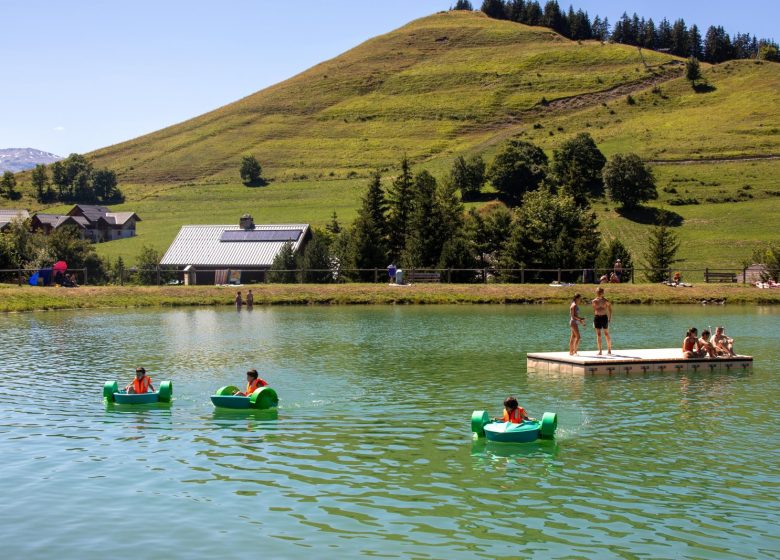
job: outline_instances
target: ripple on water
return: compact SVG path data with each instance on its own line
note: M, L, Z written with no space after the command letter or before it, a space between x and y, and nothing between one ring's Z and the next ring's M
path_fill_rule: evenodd
M238 551L259 545L268 557L295 558L301 555L457 558L535 557L778 558L778 440L773 418L780 355L775 310L620 309L642 333L619 332L627 346L642 341L665 346L659 333L682 330L690 323L724 322L745 348L760 357L753 372L586 379L525 374L523 351L554 349L565 332L548 308L368 308L257 309L250 314L214 310L74 312L8 316L0 332L0 453L1 533L11 556L43 557L56 548L59 557L104 558L107 550L122 558L148 546L161 557L182 556L182 545L204 556L224 556L226 541ZM512 393L535 415L554 409L561 422L556 440L517 446L473 440L467 430L473 408L498 413L503 396ZM251 364L273 383L282 398L278 414L215 411L206 397L220 385L239 384ZM174 404L125 407L101 403L102 383L108 379L129 380L136 365L146 365L155 380L174 380ZM40 513L55 521L40 532Z

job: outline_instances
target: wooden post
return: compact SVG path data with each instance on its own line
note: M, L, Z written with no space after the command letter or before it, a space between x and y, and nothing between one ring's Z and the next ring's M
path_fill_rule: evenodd
M159 265L160 264L156 265L156 276L157 286L160 286L161 280L160 273L160 269Z
M22 284L22 270L18 268L17 273L18 286L21 286Z
M747 267L744 267L743 265L743 284L747 284L746 277L746 275Z
M521 284L524 284L525 282L525 270L524 265L521 265Z
M707 282L708 284L708 268L705 268L704 280L706 284Z
M378 283L378 268L375 268L374 271L374 283Z
M635 270L633 267L631 270L631 283L634 284L635 282Z
M561 270L562 269L558 268L557 275L557 280L560 284L561 278Z
M485 268L484 267L482 271L483 277L483 282L486 283L487 283L487 269Z
M305 267L300 270L300 279L299 277L300 282L298 283L303 284L304 282L304 278L306 271Z
M84 285L87 285L88 283L88 271L86 267L84 270Z
M449 268L447 270L447 283L451 283L451 274L452 270L453 269Z

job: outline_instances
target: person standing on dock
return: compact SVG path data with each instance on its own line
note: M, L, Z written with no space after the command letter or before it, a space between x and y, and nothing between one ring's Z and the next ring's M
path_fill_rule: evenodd
M602 330L607 341L608 355L611 355L611 340L609 332L609 326L612 316L612 308L611 304L604 296L604 289L600 286L596 291L596 298L592 300L592 305L594 312L594 327L597 332L597 337L598 355L602 355Z
M579 303L581 299L581 295L577 292L574 296L570 306L570 332L569 354L573 355L577 354L578 348L581 338L578 325L580 324L584 325L586 320L579 315Z

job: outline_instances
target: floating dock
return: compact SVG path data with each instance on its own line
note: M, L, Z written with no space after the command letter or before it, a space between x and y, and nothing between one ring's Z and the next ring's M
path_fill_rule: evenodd
M654 372L678 373L697 372L716 372L729 371L740 372L752 368L753 357L749 356L686 359L682 357L680 348L614 350L611 355L604 354L598 355L596 351L585 351L573 356L565 352L527 353L527 368L529 372L586 375L640 374Z

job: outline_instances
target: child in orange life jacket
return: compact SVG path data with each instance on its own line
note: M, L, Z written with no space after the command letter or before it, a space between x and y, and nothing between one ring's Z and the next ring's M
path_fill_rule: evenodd
M511 395L504 400L504 405L505 409L503 413L503 422L509 422L518 424L524 421L530 420L524 408L520 407L516 398Z
M152 384L151 378L147 376L144 368L139 366L136 370L136 377L131 383L127 385L125 389L128 394L138 394L150 392L154 392L155 390Z
M247 386L245 392L238 391L233 395L242 396L250 396L256 389L269 385L266 381L259 377L258 372L253 368L246 372L247 378Z

